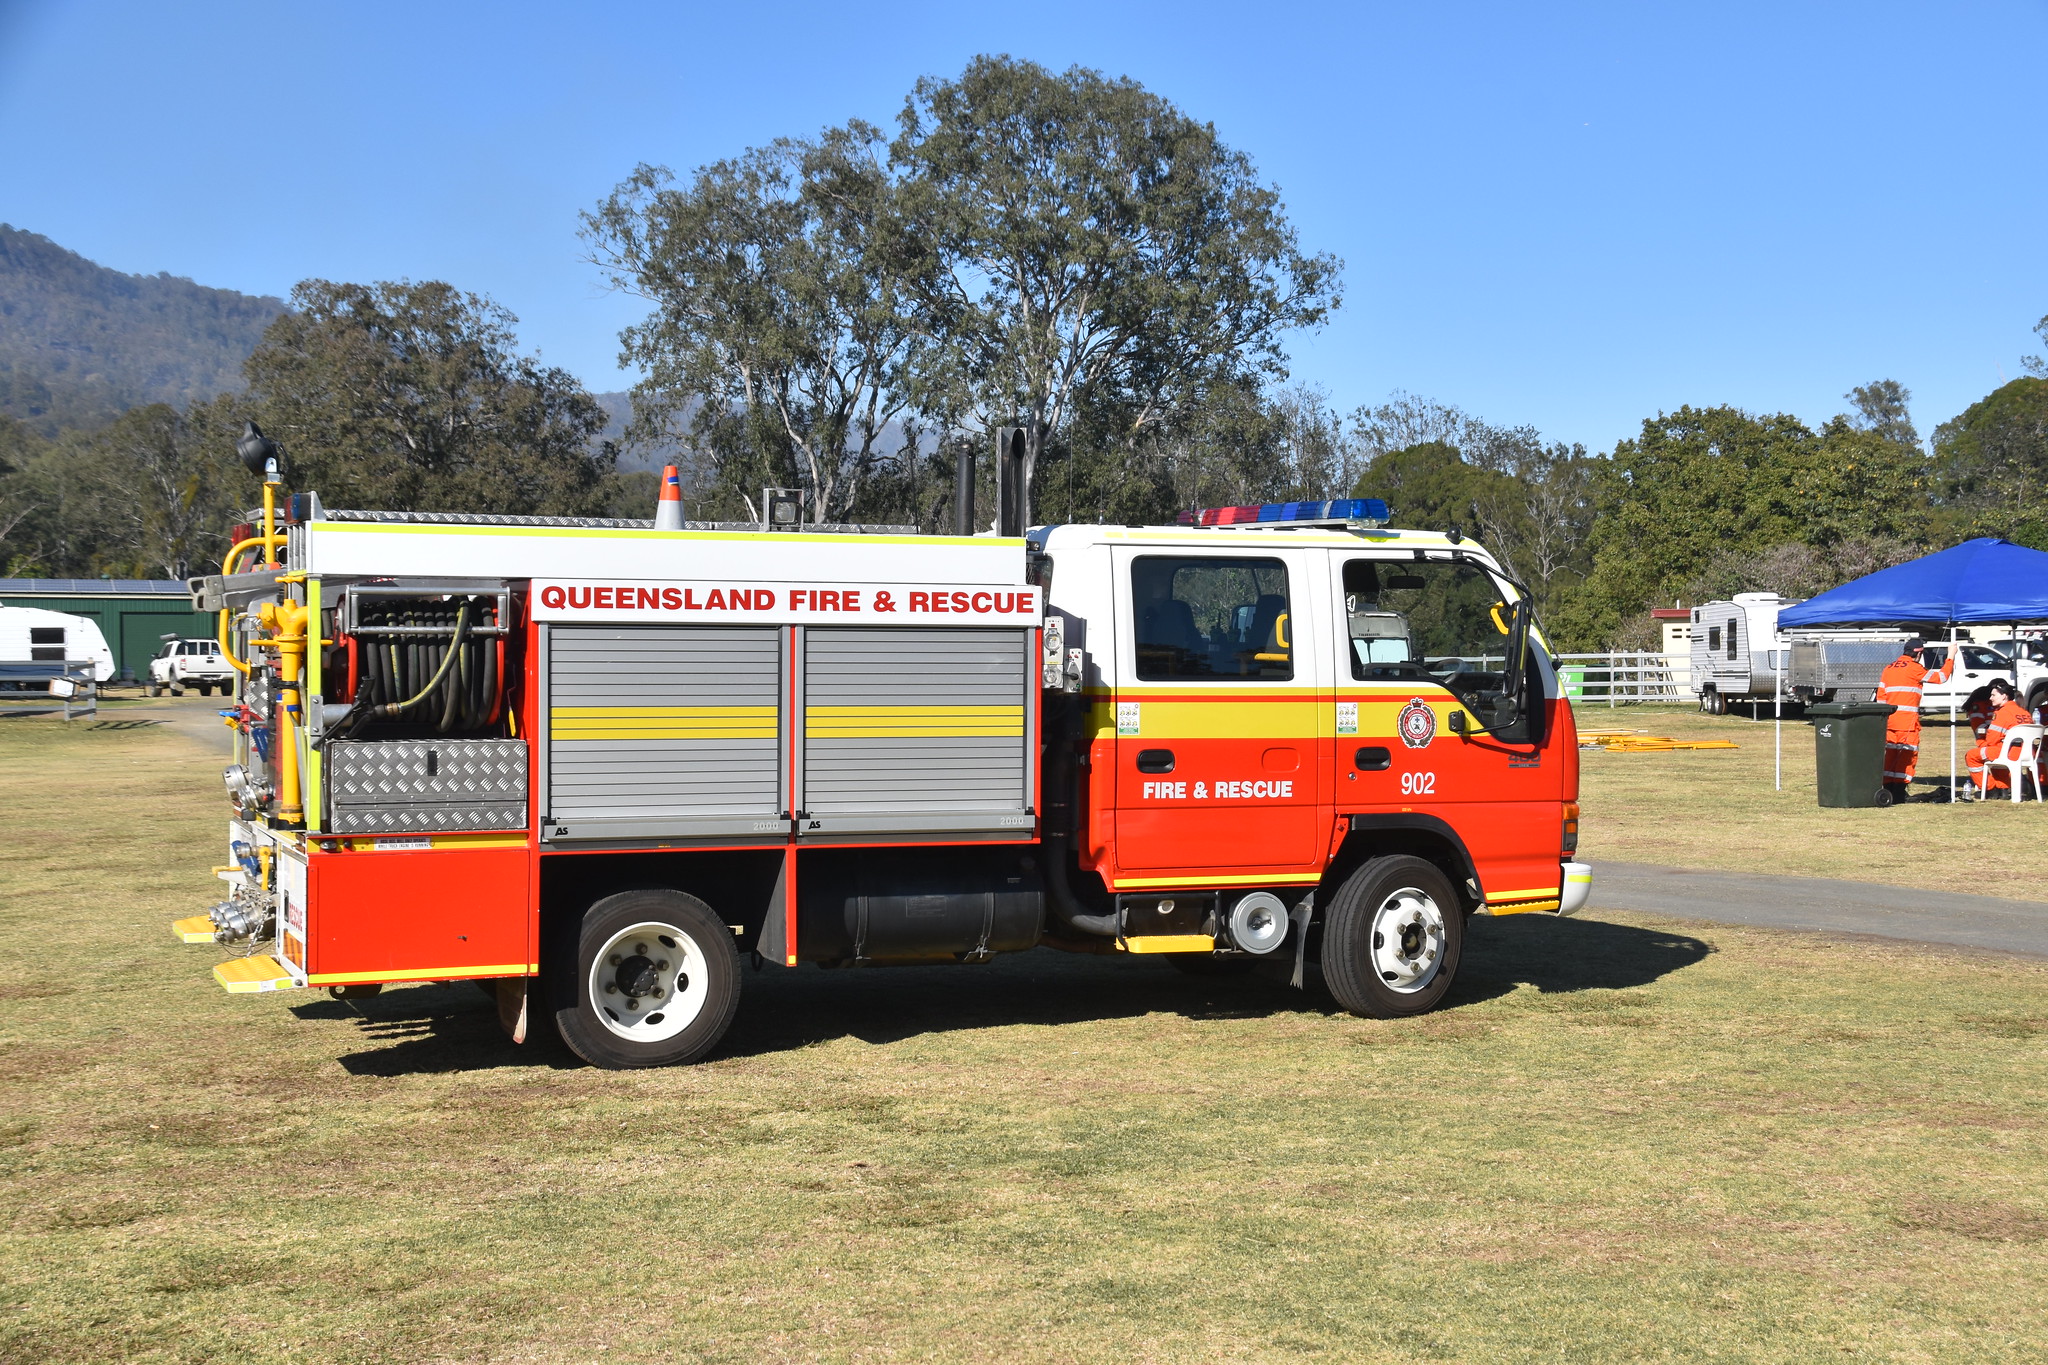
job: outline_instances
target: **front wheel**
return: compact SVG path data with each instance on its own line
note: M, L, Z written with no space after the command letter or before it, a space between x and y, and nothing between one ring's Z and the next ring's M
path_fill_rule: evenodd
M1322 935L1321 964L1330 991L1347 1010L1371 1018L1399 1018L1423 1013L1437 1006L1451 987L1460 958L1464 915L1449 881L1435 865L1418 857L1404 855L1372 860L1352 873L1334 895Z
M740 988L739 962L730 930L701 899L675 890L649 889L624 892L599 900L558 938L549 962L551 1006L558 1032L569 1048L592 1065L612 1069L664 1066L696 1061L723 1038L735 1014Z
M162 692L162 686L153 678L145 683L144 691L146 696L154 698L160 696Z

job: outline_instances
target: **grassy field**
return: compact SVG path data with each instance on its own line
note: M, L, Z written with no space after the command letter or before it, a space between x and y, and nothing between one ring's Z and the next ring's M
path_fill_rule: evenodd
M1478 921L1452 1008L1410 1024L1363 1022L1266 980L1195 980L1155 966L1037 953L970 970L748 973L736 1031L715 1061L689 1070L611 1075L504 1041L475 990L418 986L350 1006L318 996L226 997L209 981L215 949L175 944L166 922L205 907L223 819L214 756L131 707L88 725L0 721L0 1361L151 1361L1358 1360L2007 1360L2048 1358L2048 963L1663 922L1606 909L1578 921ZM1729 782L1756 754L1590 759L1588 844L1607 857L1680 858L1650 813L1656 764ZM1997 811L1867 812L1874 841L1880 821L2004 819ZM1805 818L1766 786L1754 796L1771 820Z
M1590 750L1582 752L1583 854L1596 865L1605 859L1723 870L1827 877L2048 901L2048 880L2035 853L2048 841L2048 804L2004 800L1951 805L1917 801L1886 809L1822 809L1816 803L1814 737L1808 723L1788 721L1783 728L1783 791L1774 789L1774 737L1771 722L1701 715L1695 708L1594 708L1579 712L1580 728L1627 728L1683 739L1732 739L1740 749L1629 754ZM1948 774L1948 725L1925 724L1915 796L1933 790L1927 779ZM1972 741L1958 738L1958 766Z

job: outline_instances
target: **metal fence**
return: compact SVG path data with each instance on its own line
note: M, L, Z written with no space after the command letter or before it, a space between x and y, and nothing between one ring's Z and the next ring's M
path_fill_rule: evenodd
M1606 652L1556 655L1562 690L1574 703L1606 703L1609 707L1646 702L1690 701L1696 697L1691 685L1689 662L1658 652Z

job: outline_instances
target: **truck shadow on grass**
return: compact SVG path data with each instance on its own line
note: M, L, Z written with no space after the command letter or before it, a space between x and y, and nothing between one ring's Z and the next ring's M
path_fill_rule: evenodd
M1242 975L1190 975L1167 964L1037 951L978 966L828 971L745 968L739 1011L732 1030L711 1060L769 1056L847 1037L878 1046L926 1035L1020 1025L1052 1027L1172 1014L1190 1021L1341 1015L1313 970L1303 991L1288 985L1292 956ZM1700 961L1713 950L1706 942L1682 934L1590 920L1529 917L1471 922L1460 976L1442 1010L1455 1011L1500 997L1526 985L1548 994L1643 987ZM582 1066L537 1018L529 1043L515 1046L498 1029L494 1006L471 986L410 987L358 1002L314 1001L293 1008L302 1020L353 1018L367 1046L337 1059L352 1074L386 1076L537 1066L559 1069Z

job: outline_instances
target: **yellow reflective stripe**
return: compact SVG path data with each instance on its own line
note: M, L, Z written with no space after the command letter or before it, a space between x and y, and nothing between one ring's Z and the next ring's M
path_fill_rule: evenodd
M1319 873L1281 874L1206 876L1186 876L1139 878L1118 877L1112 880L1113 889L1185 888L1224 887L1247 885L1277 885L1314 884L1322 881Z
M557 740L684 739L774 739L778 733L778 708L771 706L693 706L552 707L550 713L550 737Z
M1025 711L1021 705L972 705L950 706L911 705L907 706L810 706L805 711L806 738L987 737L1022 737Z
M1213 700L1142 700L1139 734L1146 739L1190 739L1213 738L1314 740L1326 707L1314 700L1274 700L1243 698L1220 694ZM1115 704L1098 704L1092 717L1099 738L1115 735Z
M306 978L309 985L410 980L436 980L527 976L537 973L538 965L514 963L485 966L449 968L424 968L388 971L365 971L317 974Z
M1561 908L1561 900L1554 897L1548 900L1523 902L1509 905L1498 905L1488 902L1488 912L1497 917L1503 915L1536 912L1555 912Z
M1495 903L1547 897L1555 899L1557 895L1557 888L1553 886L1546 886L1537 888L1493 893L1487 896L1487 902L1490 906Z
M310 522L307 528L325 534L397 534L420 535L512 536L552 539L638 539L668 542L680 539L712 541L763 541L785 546L797 540L815 544L912 544L921 546L1026 547L1022 538L876 535L848 533L671 531L607 528L359 522L336 523Z

